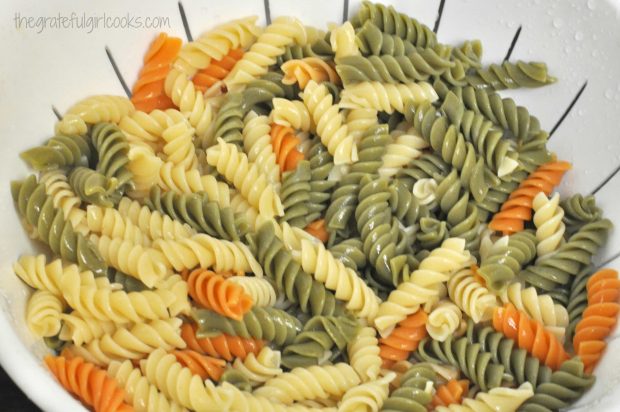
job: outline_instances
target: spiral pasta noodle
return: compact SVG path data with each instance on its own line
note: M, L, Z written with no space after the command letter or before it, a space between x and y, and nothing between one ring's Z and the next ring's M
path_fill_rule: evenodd
M525 383L517 388L494 388L486 392L479 392L475 398L465 398L462 405L440 406L435 409L440 412L449 412L453 411L466 412L489 412L498 410L511 411L521 410L520 406L530 398L534 394L531 384Z
M392 391L388 399L384 402L382 410L387 411L402 412L410 410L426 410L426 406L431 403L433 386L436 379L436 374L429 364L420 363L413 365L401 375L398 388Z
M335 164L346 164L354 162L358 160L357 147L353 139L349 134L346 124L337 104L333 104L333 98L326 87L311 80L303 91L303 100L316 126L316 132L325 146L334 157Z
M182 366L188 368L192 373L192 374L200 376L204 380L209 379L213 381L219 381L224 369L225 364L226 364L224 360L203 355L198 352L190 350L176 350L171 352Z
M340 107L350 109L370 109L392 113L396 111L404 114L406 108L406 104L410 103L417 106L427 102L433 102L437 99L437 95L431 85L425 82L416 83L414 82L394 84L372 81L374 82L360 82L345 89L342 93Z
M441 247L432 251L430 255L420 263L419 268L411 274L408 280L402 283L393 291L389 295L387 300L381 304L374 322L376 328L382 336L388 335L398 323L411 314L416 312L420 307L438 300L438 293L436 285L447 281L454 272L470 263L471 256L464 249L465 243L462 239L449 238L443 242Z
M451 300L457 304L459 308L476 323L482 321L489 320L492 316L493 311L498 305L496 296L490 293L488 289L476 281L474 273L471 269L464 269L454 274L448 281L447 284L448 293Z
M428 333L431 338L440 341L445 341L450 336L456 332L462 324L463 318L462 313L459 307L450 301L442 300L432 309L428 316L426 327Z
M247 156L243 153L234 145L225 143L222 139L218 139L218 145L207 150L207 162L225 176L227 180L233 183L240 192L248 201L253 206L259 211L262 216L269 218L276 216L281 216L284 212L281 202L274 188L268 181L267 177L260 172L256 164L249 162Z
M45 185L47 195L52 197L54 207L62 210L65 218L71 223L75 230L85 235L87 234L84 225L84 221L86 217L86 213L80 208L82 201L78 195L73 190L69 184L66 174L59 170L52 170L41 175L40 182Z
M349 389L343 396L338 406L338 410L343 412L352 411L378 411L381 407L388 396L389 392L389 384L395 377L395 373L387 373L384 377L371 381L363 383L356 387Z
M559 206L564 210L565 214L563 220L566 225L568 234L571 234L575 232L584 225L602 219L602 211L596 204L594 196L590 195L585 197L580 194L576 194L562 201Z
M395 35L419 47L428 48L432 47L437 43L436 36L430 28L416 20L402 13L397 12L392 6L388 6L378 3L372 3L369 1L364 1L357 15L352 18L351 22L354 27L359 27L366 22L369 21L373 23L384 32Z
M92 204L87 206L86 211L86 225L91 232L107 236L111 238L118 238L130 241L135 244L146 246L150 245L151 241L150 237L146 234L130 220L122 215L118 210L108 207L102 207Z
M540 259L551 254L558 249L564 239L565 227L563 222L564 212L559 204L560 198L558 193L554 194L550 199L542 192L535 196L532 202L532 207L534 211L533 221L537 228L536 233L538 242L537 247L537 254Z
M29 299L26 308L26 323L30 331L37 337L49 337L57 335L61 329L61 315L64 309L64 303L59 297L48 291L42 290L38 290Z
M167 239L178 239L190 237L196 232L189 226L180 222L176 217L172 218L167 215L156 210L152 212L148 206L144 206L139 203L124 196L120 201L117 208L118 212L123 218L128 220L150 238L150 240L155 240L160 238Z
M57 337L62 341L71 342L75 345L80 346L102 337L107 334L111 334L116 330L118 325L112 321L101 321L97 319L82 315L74 311L68 314L64 313L59 316L62 321L62 326Z
M234 276L227 279L229 283L233 283L241 287L245 292L251 298L253 306L264 307L274 306L277 300L276 291L270 282L264 278L245 276Z
M112 333L93 340L82 346L68 346L69 353L83 358L92 363L99 365L107 365L113 361L121 361L127 359L137 360L145 358L154 351L161 350L169 350L185 347L185 343L179 335L179 328L182 322L179 318L164 320L156 320L145 323L139 323L129 328L121 327Z
M182 42L180 38L170 37L165 33L161 32L151 44L144 57L143 66L133 87L131 100L137 110L147 112L157 109L163 110L172 107L172 102L169 97L164 94L164 82L173 61L176 57L181 47Z
M60 255L64 259L78 264L81 270L88 269L98 276L103 275L107 269L106 263L94 244L78 232L76 233L71 223L65 220L63 212L54 208L52 197L46 195L44 184L37 184L35 176L31 176L23 181L11 182L11 192L20 214L28 224L35 228L38 236L42 241L48 244L53 252Z
M244 119L244 125L242 133L243 137L243 146L244 150L248 155L248 160L258 166L271 184L277 185L280 180L281 167L279 167L278 156L271 143L271 136L272 128L269 123L268 116L259 116L253 111L248 113Z
M380 356L382 360L382 366L389 369L398 361L406 360L412 352L416 350L420 341L427 336L426 323L428 316L422 309L406 317L404 320L400 321L393 331L388 336L383 337L379 340Z
M225 56L220 59L212 60L208 66L198 71L192 78L192 80L197 90L204 92L224 79L230 72L236 63L243 57L244 53L243 48L237 48L235 49L231 49Z
M309 81L313 81L317 83L328 81L338 85L340 78L334 69L322 59L314 57L306 57L308 58L290 60L281 65L281 69L284 75L283 84L299 84L300 89L304 90Z
M242 287L229 281L220 275L208 270L197 269L190 272L187 278L188 289L189 293L193 300L202 306L229 318L237 320L241 320L243 316L253 305L252 298L246 293Z
M69 108L61 120L56 124L55 128L56 134L71 135L83 135L87 132L89 124L95 124L101 122L109 122L118 124L123 117L134 113L135 108L131 101L125 97L108 95L96 95L85 98Z
M521 183L518 188L511 193L507 201L503 203L499 212L494 215L489 225L492 230L501 231L505 234L511 234L523 230L524 222L530 220L532 216L532 205L533 199L540 191L548 196L555 186L559 184L564 174L571 167L568 162L554 161L542 165L525 179Z
M588 305L584 311L582 319L576 324L573 345L576 355L580 357L584 364L586 372L589 373L594 369L606 347L605 338L609 336L617 320L617 315L620 310L620 306L617 302L620 295L620 283L617 272L612 270L600 270L589 278L587 283Z
M57 357L47 355L44 360L45 364L63 387L76 396L86 404L93 407L96 412L111 411L129 411L133 410L128 404L124 403L125 392L118 385L116 380L107 376L105 371L87 362L80 358L67 359L61 356Z
M272 124L270 132L272 150L273 150L280 173L294 170L304 158L304 156L296 147L302 142L295 134L292 128L276 124Z
M469 387L469 381L465 379L459 380L451 379L446 383L437 387L436 392L433 398L432 403L435 408L439 406L448 406L452 404L459 404L463 401L463 396L467 391Z
M344 362L333 365L313 366L306 368L296 368L289 372L281 374L265 382L263 386L255 390L253 394L278 402L289 405L296 401L321 399L325 399L331 396L340 397L349 389L359 384L360 379L352 367Z
M519 347L526 349L535 357L542 361L547 366L555 370L568 358L568 356L557 338L550 332L545 330L541 323L530 318L524 313L517 310L512 304L508 303L501 308L497 308L494 312L493 319L493 327L518 343Z
M547 68L546 64L538 62L530 62L518 61L514 63L506 61L501 64L493 64L486 68L476 69L474 73L467 76L466 81L475 88L496 90L511 89L522 87L538 87L553 83L557 80L548 74Z
M230 361L234 358L244 359L251 353L257 354L263 346L263 341L256 339L249 339L231 335L221 334L213 337L197 338L196 333L197 329L195 325L184 323L181 328L181 336L189 349L211 356L221 358Z
M257 386L282 373L280 366L281 359L279 351L275 351L268 347L263 347L258 354L251 353L243 360L238 358L233 362L232 367L244 375L248 380L252 386Z
M173 412L184 412L187 410L175 402L170 400L143 376L139 368L135 368L129 360L122 362L114 361L109 364L107 370L107 374L117 382L119 386L123 388L125 392L125 402L134 406L135 411L142 412L152 411Z
M365 326L360 328L356 335L350 341L347 346L347 352L351 366L354 368L363 382L372 381L376 379L379 375L381 367L380 349L378 345L378 341L376 337L376 331L371 327Z
M387 146L385 155L382 158L382 165L378 172L381 177L388 177L396 175L400 169L410 164L410 162L422 155L422 150L428 147L428 143L423 138L416 133L413 127L406 131L393 132L392 135L395 136L394 142Z
M325 226L325 219L319 219L309 223L304 229L307 232L324 243L329 239L329 234Z
M74 166L87 166L93 159L94 152L89 143L86 134L86 129L81 133L69 134L66 136L62 134L58 134L50 139L44 144L27 150L20 153L20 157L36 170L54 169L58 168Z

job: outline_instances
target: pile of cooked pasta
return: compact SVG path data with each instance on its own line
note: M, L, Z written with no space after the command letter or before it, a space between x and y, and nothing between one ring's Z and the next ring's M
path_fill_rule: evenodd
M17 210L29 235L50 247L52 255L21 256L14 265L16 275L34 290L26 309L26 325L54 351L44 362L67 390L95 411L381 411L556 411L576 401L594 382L593 372L617 319L620 284L616 270L593 268L592 260L612 227L591 196L576 195L562 199L554 190L571 167L546 149L548 134L529 110L498 94L502 89L543 86L555 81L543 63L509 62L484 67L478 40L452 46L440 43L430 28L390 7L366 2L351 20L322 32L291 17L279 17L262 29L253 17L228 22L188 43L161 33L149 47L131 98L103 95L87 97L70 108L56 125L54 138L20 155L37 173L10 185Z

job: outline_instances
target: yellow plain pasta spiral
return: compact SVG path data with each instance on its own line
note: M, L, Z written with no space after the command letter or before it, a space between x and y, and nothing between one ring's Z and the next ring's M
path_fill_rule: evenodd
M244 127L242 132L244 149L248 156L248 160L258 166L260 170L267 178L270 183L277 185L280 181L280 171L273 148L271 143L269 118L266 116L260 116L251 110L244 119Z
M177 271L193 269L198 266L202 268L209 268L213 267L216 272L251 272L258 276L262 277L263 273L262 269L246 245L238 241L233 242L217 239L205 234L198 234L188 238L177 240L168 240L158 239L152 245L163 257L165 262Z
M30 331L37 337L49 337L57 335L61 328L61 315L65 307L64 303L59 297L48 291L42 290L34 292L29 299L26 309L26 323Z
M64 216L72 225L76 231L85 235L89 232L84 223L86 215L85 211L80 208L82 202L80 198L72 189L68 182L67 176L62 170L52 170L42 174L39 181L45 185L46 194L52 197L54 207L62 210Z
M253 306L263 307L266 306L273 306L276 302L277 298L275 290L271 283L266 278L239 276L229 277L228 280L241 286L248 295L252 298Z
M215 412L229 410L232 399L233 391L224 387L216 388L210 380L203 381L198 375L194 375L189 369L181 365L173 354L167 354L165 350L161 348L152 352L145 361L141 362L140 367L143 374L151 384L155 385L165 396L186 408L203 412Z
M359 141L367 130L378 123L378 111L374 109L357 108L349 110L345 118L345 121L348 128L349 135L353 137L354 141L359 142Z
M220 138L218 138L218 144L212 147L207 150L207 162L212 166L238 189L241 194L246 198L249 204L256 208L263 217L270 218L284 215L284 210L281 201L274 187L269 182L266 176L261 172L256 164L249 162L248 158L244 153L240 151L236 145L226 143Z
M330 36L330 41L332 49L335 53L335 58L337 59L342 57L359 55L360 53L354 28L351 23L348 21L332 30Z
M121 327L111 334L107 334L82 346L70 346L68 349L71 354L82 357L87 361L99 365L107 365L113 361L123 361L127 359L136 360L144 358L156 350L171 350L177 348L185 348L186 344L180 335L181 318L165 319L136 324L129 328Z
M164 142L162 138L164 130L175 124L187 119L182 113L175 109L160 110L156 109L149 113L138 111L123 117L119 123L119 127L126 137L131 146L142 146L151 149L156 152L160 151L163 148Z
M376 332L374 328L366 326L360 329L357 335L351 340L347 346L347 352L349 357L349 361L351 365L358 374L363 382L375 380L379 375L381 371L382 361L380 354L379 342L376 336Z
M333 396L338 397L342 396L346 391L360 383L360 378L352 367L345 363L339 363L335 365L312 366L305 368L299 367L268 380L263 386L255 390L255 395L267 398L273 401L289 405L296 401L306 400L325 399Z
M257 386L282 373L282 370L280 366L281 356L280 351L275 351L268 347L263 347L257 355L251 353L243 360L237 358L233 363L233 368L241 372L249 381L252 386Z
M285 53L285 47L294 44L303 45L307 43L308 39L308 34L305 26L297 18L281 16L275 19L265 30L251 47L235 65L224 81L229 91L239 91L249 82L267 73L269 67L276 63L276 58Z
M385 153L382 158L382 164L378 172L381 177L390 177L395 175L400 169L409 165L411 161L422 155L422 150L428 148L428 143L416 132L414 128L410 128L407 130L395 130L391 135L395 137L394 142L388 145Z
M458 238L449 238L444 241L441 246L433 250L420 264L418 269L411 273L410 277L389 294L388 299L380 305L374 323L381 336L387 336L399 322L418 310L420 306L435 303L439 298L439 287L450 278L453 273L471 263L471 256L465 249L465 240Z
M389 395L389 385L397 375L393 372L388 372L386 375L378 379L367 382L349 389L342 397L341 401L338 406L338 412L378 412Z
M132 197L140 199L148 196L151 187L158 184L163 163L162 159L156 156L150 148L142 146L131 146L128 155L129 162L127 167L133 176L132 180L134 187L128 192Z
M143 376L139 368L134 368L131 361L127 360L123 362L113 361L108 365L107 372L124 390L125 400L128 404L133 405L136 412L185 412L187 409L170 400Z
M178 166L182 166L187 170L197 167L197 161L193 139L194 129L190 127L187 121L184 119L167 128L162 134L162 138L165 142L162 151L166 156L166 160Z
M159 171L159 186L165 191L173 191L179 193L187 193L206 192L210 201L216 202L221 207L229 207L231 194L229 186L224 182L220 182L212 175L201 175L198 169L186 170L181 166L175 165L170 162L165 162L161 167Z
M96 246L106 263L118 270L138 279L148 287L152 287L160 280L170 273L168 263L164 255L156 249L149 247L144 247L126 240L91 234L89 238Z
M160 238L168 240L169 239L175 240L193 236L196 232L189 226L171 218L157 211L152 211L146 206L141 205L140 203L127 197L122 197L117 208L120 215L126 218L140 229L144 233L149 236L152 241Z
M343 116L339 111L339 105L333 103L333 98L325 85L310 81L303 92L303 101L312 117L313 121L316 126L316 133L320 137L322 142L328 149L329 153L334 156L334 162L336 165L353 163L358 160L357 146L353 138L349 133L348 129Z
M59 335L59 339L63 341L69 341L78 346L88 343L107 334L112 334L118 328L126 325L120 325L112 321L103 321L93 318L85 316L74 311L70 313L61 315L62 325Z
M533 198L532 205L534 212L533 220L536 227L536 237L538 241L537 248L537 255L539 259L551 254L559 248L564 241L565 225L563 221L564 215L564 211L560 205L560 193L556 193L549 199L542 191Z
M448 406L437 406L436 411L439 412L495 412L499 411L506 412L510 412L517 411L526 400L534 395L534 392L531 383L527 382L516 388L510 388L500 387L494 388L486 392L479 392L474 399L470 398L465 398L461 404L452 404Z
M55 130L57 134L72 135L82 135L87 133L88 129L88 124L93 124L101 122L108 122L118 124L123 117L132 114L135 110L133 104L128 98L120 96L104 95L94 95L86 98L73 105L65 114L61 120L56 123Z
M462 317L462 313L459 307L449 300L442 300L431 310L426 323L426 329L430 337L435 340L443 342L457 331L461 325L463 319Z
M138 227L130 220L122 215L117 209L107 207L103 207L92 204L87 206L87 216L86 223L89 231L112 238L118 238L130 241L133 243L145 246L149 246L151 242L150 238Z
M273 123L306 132L314 131L315 126L309 111L305 104L303 102L296 100L290 100L282 98L276 98L272 99L273 109L270 114L270 118Z
M487 288L483 286L475 280L474 275L471 269L467 268L455 273L448 281L447 286L450 299L454 302L476 323L488 320L492 317L493 309L499 306L495 295L489 292Z
M372 109L389 113L393 113L394 111L403 112L407 102L416 105L426 102L434 102L438 97L436 92L430 84L425 82L415 83L401 83L397 84L374 82L361 82L346 88L342 91L340 106L343 108L353 109L360 108Z

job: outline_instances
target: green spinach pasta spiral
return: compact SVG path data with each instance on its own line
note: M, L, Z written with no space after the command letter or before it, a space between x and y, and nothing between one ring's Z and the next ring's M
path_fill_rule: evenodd
M260 114L266 111L261 109L261 107L268 106L267 115L272 105L272 100L277 97L292 100L298 99L299 88L296 84L290 85L286 85L282 83L283 75L275 72L269 72L258 79L251 81L243 92L242 106L244 114L253 110Z
M297 166L294 170L284 173L282 179L282 185L280 191L280 197L284 210L284 215L279 219L283 222L287 222L292 226L303 228L313 221L320 217L324 205L313 203L311 197L312 193L311 180L311 167L308 161L303 160L299 162Z
M243 108L243 93L228 93L225 98L214 121L214 127L213 138L205 142L206 146L203 144L202 148L205 149L215 144L215 139L221 137L227 143L235 144L241 148L243 145L243 139L242 132L244 124L243 119L246 113Z
M120 284L123 290L127 292L137 292L145 290L149 290L149 288L145 285L138 279L128 275L120 271L113 268L109 268L108 271L107 276L110 282L113 283Z
M385 125L379 125L369 128L358 144L358 153L359 161L353 164L350 169L349 173L342 177L338 185L332 194L330 203L325 215L327 226L333 236L334 232L339 231L345 231L354 212L358 201L357 197L360 187L360 181L365 174L376 174L382 163L382 157L385 153L386 147L392 140Z
M511 174L500 179L499 183L489 189L484 199L478 200L475 203L479 210L479 215L482 220L487 221L489 214L493 214L499 211L503 203L507 200L509 196L519 185L522 180L526 178L528 173L524 171L519 170Z
M568 292L566 289L570 287L575 277L580 271L591 263L592 258L607 239L607 235L613 224L607 219L603 219L585 225L568 239L552 256L538 261L520 272L518 277L529 285L534 286L543 291L552 292L552 296L559 304L567 305Z
M467 141L455 125L451 124L447 116L439 114L437 110L431 104L425 103L416 108L409 104L405 110L405 118L413 125L416 130L430 145L435 152L441 155L442 159L457 169L461 174L461 184L470 191L476 201L482 200L488 191L489 186L493 186L495 180L490 177L483 157L477 153L473 143Z
M568 296L568 302L566 307L569 317L569 323L566 329L566 340L570 341L574 335L575 329L582 317L584 311L588 305L587 283L589 279L594 273L594 269L588 266L581 270L575 277L571 285Z
M422 179L445 177L450 172L451 168L439 155L432 153L425 153L418 158L413 160L408 167L403 169L398 172L397 177L400 180L405 182L411 190L415 182Z
M452 365L457 368L469 379L483 391L487 391L490 389L501 386L502 382L505 377L505 368L503 364L498 364L491 362L493 357L491 353L483 351L481 343L470 343L466 337L462 337L456 339L451 335L443 342L426 338L422 340L414 354L415 358L423 362Z
M352 318L344 316L315 316L307 321L301 333L295 337L294 341L283 349L282 354L282 365L290 369L297 367L306 367L321 364L327 360L326 355L335 346L338 350L342 351L353 338L356 334L359 326L356 320Z
M510 173L519 165L516 160L517 154L513 149L513 141L503 138L503 132L493 126L491 122L485 119L485 117L470 110L466 110L464 105L454 93L449 92L444 100L441 108L448 118L461 132L467 141L472 142L480 155L485 159L485 164L501 177Z
M271 307L254 307L244 315L243 320L238 321L227 318L215 312L205 309L195 309L191 314L198 326L197 337L201 338L206 337L213 337L223 333L232 336L239 336L243 338L252 338L269 341L278 346L290 345L302 329L302 324L298 319L282 310Z
M584 196L579 193L561 201L561 206L565 213L563 220L567 229L567 233L571 234L575 232L584 225L602 219L602 213L601 209L597 207L595 198L592 195Z
M342 305L337 301L332 292L327 290L323 284L313 279L311 275L304 271L281 241L276 235L273 223L265 222L258 229L255 235L247 237L252 250L258 261L264 269L265 275L275 282L277 291L284 294L288 300L298 304L302 312L314 315L336 315L342 312Z
M348 238L330 247L329 250L338 260L342 261L345 266L355 270L359 270L366 266L367 258L363 250L363 244L360 238Z
M535 235L530 229L525 231L519 232L497 241L503 243L501 246L495 245L493 250L487 257L483 257L478 273L485 279L487 287L492 291L499 291L503 289L518 275L520 276L520 270L527 264L533 260L536 255L536 249L537 243Z
M512 98L502 98L498 93L491 91L477 89L471 86L462 87L450 87L440 81L435 81L434 87L443 100L450 91L457 95L463 102L467 109L484 116L495 125L510 133L512 137L516 138L520 143L528 140L535 135L541 132L539 120L528 111L528 109L522 106L518 106Z
M447 222L439 220L433 217L424 217L420 219L420 227L418 232L416 235L416 244L420 246L424 250L431 250L439 246L445 240L449 237L449 234L447 226Z
M349 56L336 59L336 69L345 87L350 84L368 81L375 81L391 83L428 80L432 76L440 76L446 71L453 67L454 63L438 55L431 49L422 49L411 54L404 56L385 55L364 57L360 56Z
M67 167L82 166L87 166L93 161L94 155L94 151L86 136L79 135L73 136L56 135L50 139L43 145L32 148L21 153L20 157L36 170L42 170Z
M557 80L548 74L547 68L546 64L537 62L526 62L520 61L513 63L507 61L500 64L493 64L486 68L476 69L475 73L467 76L467 82L473 87L479 89L501 90L508 89L513 89L522 87L526 87L530 88L543 86L554 82Z
M306 155L310 165L310 200L311 204L315 205L317 211L322 213L327 208L332 191L337 183L332 180L328 180L330 173L334 168L333 157L328 151L327 147L321 142L320 138L315 137Z
M353 27L361 27L366 21L370 21L374 24L381 30L389 34L393 34L412 43L416 46L426 48L433 47L437 42L436 36L431 29L417 20L397 11L391 6L388 7L379 3L372 3L368 1L364 1L359 12L351 20Z
M393 391L385 401L381 410L385 412L425 412L432 399L432 392L428 390L429 384L434 384L436 380L436 374L430 365L421 363L411 366L401 377L399 387Z
M401 272L406 265L412 261L408 256L399 251L397 245L399 234L399 229L398 225L390 212L389 201L391 195L388 189L388 181L384 179L373 180L369 174L362 178L355 215L358 230L363 243L364 251L370 263L376 270L378 282L387 285L391 284L398 285L401 281Z
M518 347L515 341L506 337L501 333L495 331L492 327L479 324L474 326L473 321L469 320L467 330L467 339L470 344L480 344L481 351L491 353L491 359L493 363L503 365L507 373L514 377L515 383L519 385L525 382L530 382L534 388L540 385L550 381L553 371L548 367L541 363L539 359L528 354L526 350Z
M329 43L325 38L320 38L311 44L299 45L293 44L295 45L286 46L283 54L277 57L277 67L290 60L307 58L308 57L316 57L324 60L333 58L333 52Z
M386 33L382 31L370 20L366 20L364 24L360 28L356 30L356 42L359 47L360 52L364 55L380 55L407 56L415 52L416 48L412 43L395 35Z
M520 412L550 412L557 411L568 406L582 396L584 392L594 384L595 378L584 373L584 366L582 361L577 357L564 362L559 369L551 375L550 381L542 384L537 387L533 396L526 401L518 410Z
M445 216L450 237L460 237L466 240L466 248L470 250L476 250L479 245L479 229L480 223L478 215L478 210L474 203L469 201L469 191L463 191L455 168L451 173L440 181L435 192L440 209Z
M227 240L238 240L248 231L248 225L244 218L236 215L230 207L223 208L216 202L211 201L205 192L186 194L177 193L172 191L162 192L159 187L153 186L145 203L150 209L168 215L173 219L187 224L198 232L202 232L215 237Z
M107 178L115 178L120 189L126 185L131 184L132 174L127 167L129 160L128 156L129 146L126 137L119 127L112 123L101 122L94 125L90 131L91 141L98 154L98 158L96 171L102 174Z
M86 238L82 234L76 233L70 222L65 219L62 211L54 207L52 197L46 195L44 184L37 184L36 177L32 175L22 181L14 181L11 185L12 196L17 205L18 211L28 224L35 228L38 236L42 241L49 245L52 251L68 261L78 263L81 270L90 270L97 276L106 276L107 266L96 247Z
M73 169L69 176L69 184L77 195L84 201L103 207L112 207L118 204L122 196L122 188L119 188L118 181L115 177L110 178L92 169L80 166Z

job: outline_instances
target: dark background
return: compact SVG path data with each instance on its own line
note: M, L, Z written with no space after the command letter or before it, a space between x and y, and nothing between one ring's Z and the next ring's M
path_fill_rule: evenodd
M1 367L0 370L0 409L4 411L18 411L37 412L41 410L33 404L13 382Z

